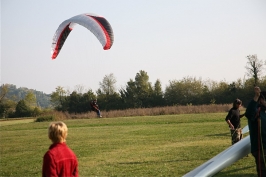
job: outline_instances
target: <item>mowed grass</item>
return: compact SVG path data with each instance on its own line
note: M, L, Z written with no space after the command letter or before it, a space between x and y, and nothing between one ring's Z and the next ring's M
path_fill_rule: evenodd
M74 151L78 158L79 164L79 176L91 176L182 176L229 147L231 145L230 136L227 124L224 120L226 113L209 113L207 114L185 114L175 115L131 117L69 120L64 121L67 125L69 129L69 134L67 140L68 146ZM36 123L38 122L30 122L24 123L20 122L7 124L0 120L1 149L0 176L41 176L42 164L42 159L44 154L48 149L51 143L47 136L48 122ZM242 159L215 175L220 177L229 176L235 177L240 176L252 177L256 175L254 159L251 155ZM248 124L246 119L242 117L242 127Z

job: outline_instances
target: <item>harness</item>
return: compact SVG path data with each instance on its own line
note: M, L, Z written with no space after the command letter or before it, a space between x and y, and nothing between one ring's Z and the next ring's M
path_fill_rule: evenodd
M92 101L90 102L91 108L93 111L97 111L98 108L96 107L98 107L97 104L96 105L94 101Z

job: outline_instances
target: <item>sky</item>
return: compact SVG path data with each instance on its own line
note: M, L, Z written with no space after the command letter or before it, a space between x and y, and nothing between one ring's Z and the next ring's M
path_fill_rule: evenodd
M47 0L43 1L29 0L1 0L1 67L0 84L12 84L21 87L25 87L49 94L55 91L58 85L72 91L78 86L82 86L86 90L90 89L95 92L100 88L99 84L106 75L113 74L116 80L116 89L124 88L130 79L135 79L136 74L143 70L148 73L149 79L153 86L158 78L162 85L163 90L169 85L169 81L180 80L187 77L192 77L197 79L206 80L231 82L247 78L246 73L247 56L256 54L259 60L266 60L266 0L260 0L136 0L132 1L128 0ZM92 13L105 17L111 25L114 33L114 43L110 50L103 50L101 44L91 32L77 24L68 37L56 60L51 60L51 51L52 39L58 26L65 20L82 13Z

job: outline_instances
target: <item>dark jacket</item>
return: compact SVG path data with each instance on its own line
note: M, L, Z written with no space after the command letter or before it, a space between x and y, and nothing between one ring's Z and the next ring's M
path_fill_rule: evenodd
M92 101L90 102L91 110L94 111L98 111L99 110L99 106L97 105L96 101Z
M239 128L241 127L240 120L240 110L237 108L231 108L228 113L225 119L225 121L230 120L230 121L234 127L235 128Z
M260 108L260 112L259 109L260 105L256 102L253 100L251 100L247 107L245 114L245 115L248 119L248 122L250 134L251 148L251 152L255 152L259 150L260 149L266 149L266 110ZM258 143L262 144L263 145L259 147ZM261 132L258 131L259 127L261 131ZM260 118L260 121L258 121L258 118Z

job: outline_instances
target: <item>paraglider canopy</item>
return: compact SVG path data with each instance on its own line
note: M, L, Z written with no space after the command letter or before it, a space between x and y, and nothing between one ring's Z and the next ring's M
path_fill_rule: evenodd
M52 55L52 59L55 59L58 55L63 45L69 34L72 30L76 24L78 24L85 27L94 34L102 45L104 50L106 50L110 49L113 44L114 38L113 31L111 26L107 20L104 17L93 14L87 13L85 14L81 14L73 17L62 22L57 29L53 38L52 47L52 52L51 50Z

